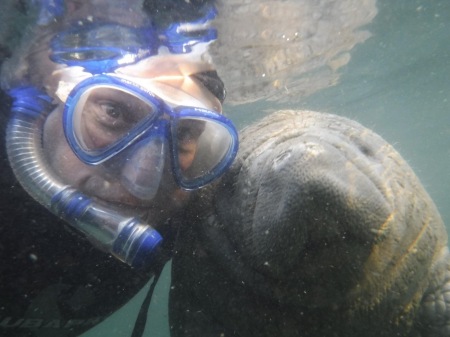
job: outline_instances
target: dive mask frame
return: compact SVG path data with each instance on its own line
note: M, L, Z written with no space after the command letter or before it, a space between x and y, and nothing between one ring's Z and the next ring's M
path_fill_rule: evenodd
M204 108L185 106L172 107L165 103L163 99L146 89L128 80L112 74L101 74L87 78L74 87L68 96L64 106L63 117L63 127L67 142L76 156L84 163L90 165L97 165L101 164L146 138L154 137L156 133L167 140L170 147L170 154L172 173L178 185L187 190L197 189L202 187L219 177L228 169L236 157L238 149L238 133L231 121L223 115ZM146 104L152 111L131 129L127 131L122 138L97 151L87 150L76 131L76 120L79 120L78 113L80 99L91 90L95 90L97 88L101 88L120 91L132 95ZM219 162L201 175L188 180L183 174L179 162L179 155L177 137L179 123L186 120L200 121L209 125L213 125L228 133L228 147Z

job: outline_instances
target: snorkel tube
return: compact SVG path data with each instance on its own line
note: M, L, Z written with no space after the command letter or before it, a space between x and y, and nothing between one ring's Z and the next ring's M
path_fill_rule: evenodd
M35 199L55 214L68 222L72 227L85 234L88 239L101 249L110 253L122 261L135 268L146 268L151 264L162 241L162 237L155 229L136 218L121 215L113 206L106 205L85 195L72 187L62 183L45 160L42 147L42 136L43 125L52 106L52 99L34 87L24 87L11 90L10 95L14 98L11 117L7 128L6 139L7 151L11 166L17 178L26 191Z

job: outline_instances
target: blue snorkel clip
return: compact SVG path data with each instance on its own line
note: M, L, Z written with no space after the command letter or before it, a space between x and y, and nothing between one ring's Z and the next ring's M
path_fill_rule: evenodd
M21 113L30 116L31 118L35 118L42 114L43 111L48 111L52 105L52 98L45 93L32 86L27 86L25 87L19 87L12 89L8 92L8 95L13 98L11 110L15 113Z

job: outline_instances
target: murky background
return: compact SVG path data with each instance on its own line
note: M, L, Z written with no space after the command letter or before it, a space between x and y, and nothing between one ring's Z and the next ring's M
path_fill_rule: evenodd
M346 54L337 55L337 76L318 72L330 79L323 87L317 86L315 92L306 97L299 95L281 102L261 100L237 105L226 105L225 110L240 128L261 117L271 110L286 108L301 108L333 113L349 117L373 129L396 147L413 168L436 203L450 231L450 220L450 81L450 0L434 1L377 1L378 14L363 29L373 34L363 42L358 44ZM127 305L103 323L87 333L82 337L107 336L129 336L147 287ZM169 336L167 317L167 298L170 265L166 267L153 298L146 330L147 336L158 337ZM313 75L310 79L311 88L318 84ZM229 85L234 90L239 87L234 83ZM300 85L308 88L308 80Z
M311 96L300 105L305 108L331 112L352 118L373 129L394 145L413 168L440 210L448 229L450 229L450 171L450 88L450 1L378 1L379 14L368 28L374 36L354 49L350 63L341 71L342 75L339 85Z

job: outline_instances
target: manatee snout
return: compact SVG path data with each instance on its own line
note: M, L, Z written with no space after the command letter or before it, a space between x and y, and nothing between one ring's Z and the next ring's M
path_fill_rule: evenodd
M293 259L303 264L298 270L305 278L310 271L312 277L317 278L316 262L321 265L345 248L345 243L361 248L358 253L363 260L369 253L363 250L373 241L380 226L389 216L392 210L387 191L383 183L384 162L382 153L386 143L373 133L366 133L366 129L358 128L336 120L337 116L315 114L311 121L308 114L302 116L277 113L266 123L244 130L241 144L252 144L242 149L236 165L239 169L240 177L234 189L234 207L240 209L239 229L240 235L235 236L242 250L257 269L277 277L285 277L287 271L291 271ZM280 122L280 118L291 118L293 123ZM315 247L321 247L320 254L313 256L316 251ZM341 264L350 257L341 256ZM248 137L253 137L253 142L244 141ZM331 255L324 260L323 253ZM312 264L309 271L305 264ZM359 263L353 259L352 264Z
M190 265L185 260L177 262L186 269L198 296L206 295L202 312L209 312L214 308L220 308L213 317L220 317L224 326L232 326L233 331L244 331L249 325L252 329L242 335L255 335L253 327L259 328L257 336L293 336L301 333L306 336L415 336L448 335L450 301L448 295L450 273L446 230L438 211L411 168L387 142L370 130L355 122L338 116L308 111L278 111L241 132L240 148L237 159L218 186L212 199L213 210L201 225L209 237L216 243L207 250L210 272L206 273L198 253L179 254L194 260ZM209 296L212 292L217 295L212 303ZM206 275L196 279L195 275Z

